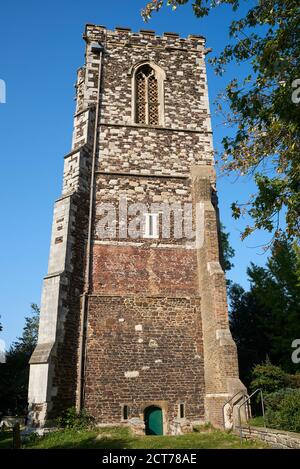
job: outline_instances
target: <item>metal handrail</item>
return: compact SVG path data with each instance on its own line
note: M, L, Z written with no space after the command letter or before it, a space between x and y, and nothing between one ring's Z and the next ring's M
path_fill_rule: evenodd
M264 423L264 427L266 428L265 419L265 411L263 395L262 389L258 388L249 396L247 398L238 408L238 415L239 427L241 442L243 437L242 433L241 414L241 408L250 401L253 396L259 392L260 393L262 409L262 414Z
M231 402L237 396L243 392L242 389L235 394L228 400L223 404L222 409L223 425L224 429L226 429L225 426L225 406ZM249 394L243 393L240 397L233 405L233 406L235 405L242 399L247 395Z

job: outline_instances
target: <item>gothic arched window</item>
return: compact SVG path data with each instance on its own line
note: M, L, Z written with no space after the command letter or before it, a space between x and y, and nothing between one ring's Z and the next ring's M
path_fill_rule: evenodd
M159 74L159 68L146 63L141 65L135 69L134 78L134 122L139 124L152 125L163 125L163 85L162 81L164 77L163 72Z

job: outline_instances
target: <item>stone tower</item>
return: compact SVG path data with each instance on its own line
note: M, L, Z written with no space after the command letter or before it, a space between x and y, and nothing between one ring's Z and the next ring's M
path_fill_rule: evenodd
M199 35L183 39L173 32L157 36L154 31L142 30L138 33L118 26L113 32L101 26L87 24L85 32L86 50L85 66L79 70L76 88L77 99L72 150L65 158L62 196L55 203L48 273L44 280L38 343L30 361L29 405L32 424L43 425L69 407L85 408L100 423L118 424L143 420L152 408L161 411L163 433L175 433L183 423L209 421L215 425L221 425L223 403L244 387L239 381L236 348L229 331L225 279L220 263L218 216L214 164L205 63L205 39Z

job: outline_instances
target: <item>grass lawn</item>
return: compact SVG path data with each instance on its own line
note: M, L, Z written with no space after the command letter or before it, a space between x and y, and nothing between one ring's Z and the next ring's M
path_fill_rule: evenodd
M114 427L94 430L63 430L54 432L40 438L33 439L24 444L22 448L51 449L85 449L89 448L94 449L230 449L267 448L262 442L246 442L240 443L240 439L237 436L214 429L207 429L204 431L196 431L192 433L180 436L134 436L128 428ZM0 436L0 449L11 447L11 440L5 435Z

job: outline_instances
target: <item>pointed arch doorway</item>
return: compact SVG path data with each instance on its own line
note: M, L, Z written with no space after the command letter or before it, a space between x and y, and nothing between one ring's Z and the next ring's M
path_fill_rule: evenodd
M160 407L156 406L153 405L146 408L144 411L145 431L146 435L163 435L163 415L162 410Z

